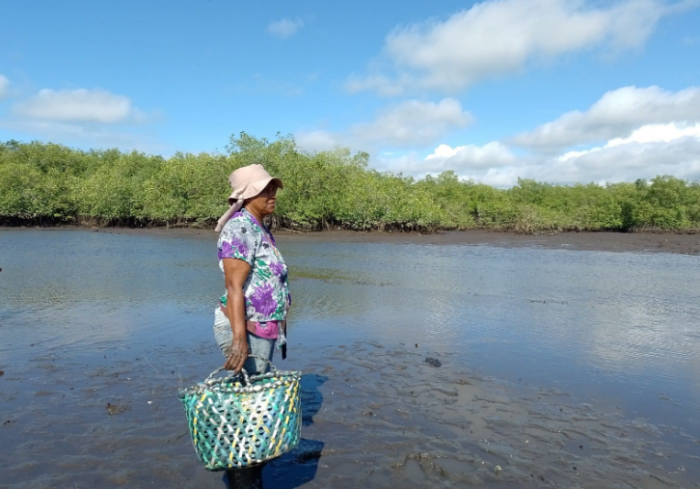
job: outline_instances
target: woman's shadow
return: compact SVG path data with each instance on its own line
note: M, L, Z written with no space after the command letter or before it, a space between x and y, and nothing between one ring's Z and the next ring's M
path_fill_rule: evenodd
M265 465L262 471L262 480L257 476L255 481L249 483L242 480L228 484L225 475L224 480L228 489L293 489L309 482L315 478L316 473L324 445L323 441L306 439L302 437L297 448L273 460ZM327 376L312 374L307 374L302 377L301 383L302 427L309 426L314 423L313 418L321 409L324 397L318 388L328 380Z

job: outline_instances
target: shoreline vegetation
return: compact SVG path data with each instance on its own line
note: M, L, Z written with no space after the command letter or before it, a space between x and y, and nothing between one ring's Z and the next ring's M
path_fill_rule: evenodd
M420 179L369 169L367 153L352 154L346 149L312 153L301 152L292 137L278 137L273 142L243 133L231 137L226 153L177 153L171 158L113 149L82 151L51 143L9 141L0 144L0 226L51 226L66 225L112 227L177 227L212 228L226 208L224 197L229 194L228 175L238 167L261 162L272 175L278 176L285 182L271 227L305 232L337 229L361 231L408 231L430 233L438 231L479 229L534 234L581 231L700 233L700 182L688 182L668 175L632 183L555 185L522 179L508 190L459 179L452 170Z

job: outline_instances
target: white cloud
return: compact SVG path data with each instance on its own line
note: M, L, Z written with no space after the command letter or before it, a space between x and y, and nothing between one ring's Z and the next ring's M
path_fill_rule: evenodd
M444 144L438 145L432 153L423 158L414 153L397 156L389 155L381 155L372 161L379 169L408 175L418 178L422 178L429 174L437 175L445 171L454 171L457 176L463 179L471 179L501 186L510 186L510 180L501 183L487 177L495 172L503 172L515 167L521 167L524 163L516 157L507 146L494 140L482 146L468 145L454 147Z
M603 146L580 151L570 151L558 157L560 161L565 161L581 157L589 154L616 147L634 144L663 143L667 143L687 137L691 137L700 138L700 124L693 125L670 123L668 124L652 124L644 126L632 132L631 136L624 138L615 138L609 141Z
M25 118L50 121L64 121L102 123L114 123L135 121L142 118L143 114L135 108L128 97L114 94L101 89L91 89L59 90L43 89L35 96L25 101L17 103L13 108L15 115Z
M439 144L427 154L416 152L443 138L453 129L472 123L472 116L462 108L458 101L448 98L436 103L413 100L395 105L380 112L373 121L354 125L342 132L318 130L301 133L297 140L302 148L322 150L343 146L370 152L372 166L378 169L400 173L418 178L451 170L462 178L502 187L515 186L519 177L560 184L631 181L666 174L690 180L700 180L700 88L692 87L674 93L655 87L642 88L625 87L606 93L586 111L566 113L555 121L512 139L524 147L526 142L532 151L514 150L507 140L493 141L483 145L468 144L456 145ZM395 151L402 147L413 151ZM584 143L589 147L575 147Z
M527 170L538 179L548 181L580 182L585 181L605 182L633 181L638 178L650 178L658 175L669 174L681 178L695 180L700 179L700 125L683 128L679 128L672 124L662 129L665 133L664 137L650 138L646 136L661 128L657 126L641 129L629 138L610 141L606 145L577 153L568 153ZM669 140L668 137L675 131L677 136Z
M681 178L700 179L700 124L684 124L670 123L646 125L632 132L629 137L612 139L604 145L581 151L570 151L552 160L550 167L561 175L567 175L568 180L585 177L589 181L620 181L651 177L663 174L671 174Z
M647 125L634 131L629 137L612 139L603 145L582 151L571 151L556 156L540 155L517 156L502 142L491 142L482 146L469 145L454 147L440 145L424 159L414 154L391 157L378 157L374 163L382 169L398 172L420 178L429 173L435 175L447 170L453 170L461 179L469 179L499 187L509 187L515 185L519 177L552 183L567 184L595 182L599 183L633 181L639 178L649 179L655 176L667 174L690 180L700 180L700 123L692 124L671 123Z
M499 142L490 142L483 146L471 145L458 146L453 148L445 144L441 144L430 154L424 158L420 158L416 153L410 153L394 157L392 154L382 154L372 160L373 165L382 170L422 178L429 174L436 176L445 171L453 171L459 177L463 179L473 179L482 181L490 171L507 168L518 163L516 156L512 154L508 147ZM498 182L497 186L507 186L511 185L507 182L503 184ZM489 184L495 184L491 179Z
M512 143L520 146L548 150L565 148L574 145L627 137L633 131L641 126L655 123L686 122L700 122L700 88L694 87L671 93L653 85L647 88L626 87L608 92L585 112L575 111L564 114L556 120L542 125L532 131L520 134L513 138Z
M305 25L302 19L289 19L285 18L278 21L271 22L267 27L267 31L268 33L281 39L285 39L293 35L301 29Z
M616 138L608 142L607 147L612 147L635 143L648 143L669 142L686 137L693 137L700 138L700 123L691 125L685 124L669 123L671 124L655 124L644 126L636 130L628 138Z
M338 146L347 146L354 150L372 151L380 147L414 147L433 143L453 129L467 126L473 122L471 114L463 110L458 100L447 98L436 103L413 100L409 100L385 109L379 113L374 121L356 124L342 132L333 132L321 130L301 131L295 135L297 141L302 148L310 150L323 150Z
M395 95L416 89L435 89L454 92L483 79L518 72L532 62L552 60L563 55L598 48L609 54L641 47L652 33L663 17L695 5L693 1L668 6L663 0L627 0L610 4L580 0L486 0L454 15L443 21L432 21L397 28L386 36L383 54L389 65L390 76L380 72L364 77L351 77L346 84L348 91L373 90L385 95Z
M111 93L101 89L91 89L60 90L44 89L29 98L18 102L13 105L7 118L0 118L0 128L33 139L85 148L106 148L117 147L124 150L136 149L142 151L157 152L172 151L172 148L159 142L153 126L147 123L156 122L159 118L158 112L147 114L135 107L128 97Z
M469 171L508 166L516 162L516 158L507 146L499 142L490 142L483 146L472 145L458 146L453 148L446 144L442 144L437 147L432 154L428 155L425 159L425 168L432 172L437 171L453 170L458 173L463 173Z

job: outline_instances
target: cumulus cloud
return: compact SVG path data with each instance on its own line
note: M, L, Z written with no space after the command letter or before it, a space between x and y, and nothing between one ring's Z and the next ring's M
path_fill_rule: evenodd
M668 124L650 124L633 131L629 137L612 139L604 145L581 151L570 151L555 158L548 163L552 173L557 173L559 177L574 181L583 177L590 181L621 181L652 177L663 174L671 174L681 178L696 179L700 178L700 124L686 124L670 123Z
M396 95L412 89L433 89L454 92L480 80L520 71L530 63L555 59L563 55L597 48L611 53L637 48L643 45L663 17L692 6L695 2L686 2L670 6L662 0L628 0L612 3L588 2L581 0L487 0L455 14L443 21L432 21L397 28L387 35L383 49L383 58L388 64L390 76L380 71L367 76L351 77L346 84L348 91L373 90L385 95Z
M114 94L102 89L87 89L61 90L43 89L33 96L15 103L6 118L0 118L0 128L20 134L24 134L34 139L91 148L117 147L126 150L135 149L154 152L170 151L173 149L160 143L151 123L156 122L159 118L157 113L146 113L135 107L131 100L126 96Z
M337 146L347 146L355 150L363 150L367 151L381 147L414 147L433 143L453 129L467 126L474 121L471 114L463 110L458 100L447 98L436 103L413 100L409 100L380 111L374 121L356 124L342 132L333 132L321 130L301 131L295 135L298 143L303 148L311 150L325 150Z
M454 147L444 144L437 146L432 153L424 157L419 157L417 153L412 153L395 156L391 154L382 154L372 160L379 169L412 176L418 178L422 178L429 174L437 175L445 171L452 171L460 178L481 181L489 180L489 184L496 184L485 176L497 170L501 171L516 167L521 167L525 164L505 145L500 142L494 141L481 146L472 144ZM498 186L510 186L510 181L498 183Z
M382 154L371 160L378 169L412 176L416 178L422 178L429 174L436 175L446 171L453 171L459 178L485 181L485 175L494 170L508 168L519 163L516 157L507 146L499 142L491 142L482 146L474 145L467 145L454 147L444 144L439 145L432 153L422 159L415 152L394 157L392 154ZM489 184L501 186L510 186L509 181L495 183L490 179Z
M595 182L599 183L629 181L666 174L690 180L700 180L700 86L672 92L656 87L624 87L605 94L587 110L567 113L554 121L512 138L480 145L472 144L457 145L439 144L426 154L425 147L443 139L453 129L469 125L473 119L456 100L448 98L436 103L413 100L394 105L380 112L373 121L354 125L341 133L324 130L306 131L297 139L301 146L310 149L330 149L339 145L370 152L370 164L376 168L421 178L428 174L436 175L447 170L454 171L459 177L501 187L511 187L520 178L563 184ZM388 151L406 147L411 151Z
M105 90L97 89L54 90L50 89L43 89L35 96L25 101L17 103L13 108L14 114L20 117L39 120L71 122L88 122L108 124L133 121L142 117L142 113L134 107L130 99L125 96L113 94Z
M577 158L606 149L633 144L662 143L667 143L688 137L700 139L700 124L684 124L670 123L668 124L652 124L644 126L632 132L631 136L624 138L614 138L601 147L596 147L581 151L569 151L558 158L562 161Z
M0 100L4 98L8 95L10 82L8 78L0 74Z
M293 35L301 29L305 25L302 19L289 19L285 18L280 20L271 22L267 27L267 32L272 35L281 39L285 39Z
M642 128L628 138L613 140L602 146L575 153L570 152L528 169L528 173L541 180L550 181L579 182L583 181L608 182L630 181L640 178L651 178L658 175L669 174L681 178L695 180L700 179L700 125L679 128L674 123L663 127L653 126ZM658 130L665 134L661 137L646 137Z
M656 123L685 122L700 122L700 88L693 87L675 92L666 91L658 87L639 88L631 86L622 88L608 92L585 112L575 111L564 114L556 120L542 125L531 131L520 134L512 139L512 143L519 146L547 150L555 150L576 145L626 137L641 126Z
M458 173L507 166L515 163L516 158L507 146L499 142L490 142L483 146L471 145L458 146L453 148L448 145L444 144L439 145L434 151L425 158L425 163L424 168L432 172L436 171L453 170Z
M646 125L632 132L628 137L611 139L603 145L580 151L571 151L554 156L542 154L526 155L517 155L504 143L493 141L482 146L470 145L452 147L440 144L429 156L421 158L414 154L376 158L376 164L382 169L398 172L420 178L428 174L436 175L444 171L453 170L459 177L499 187L510 187L516 184L519 177L554 183L567 184L595 182L599 183L633 181L639 178L649 179L655 176L666 174L690 180L700 180L700 123L692 124L669 123Z

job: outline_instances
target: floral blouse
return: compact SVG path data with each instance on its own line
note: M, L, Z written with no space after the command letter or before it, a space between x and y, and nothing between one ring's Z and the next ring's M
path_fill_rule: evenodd
M220 267L223 272L223 259L232 258L244 260L250 265L251 269L243 288L246 304L246 321L251 321L264 328L266 323L272 323L277 334L277 322L285 320L291 301L288 283L288 270L283 258L277 249L274 239L265 226L260 224L254 216L243 208L227 222L220 235L218 243L218 254ZM226 294L220 298L222 306L226 307ZM264 331L264 336L278 336L270 331Z

